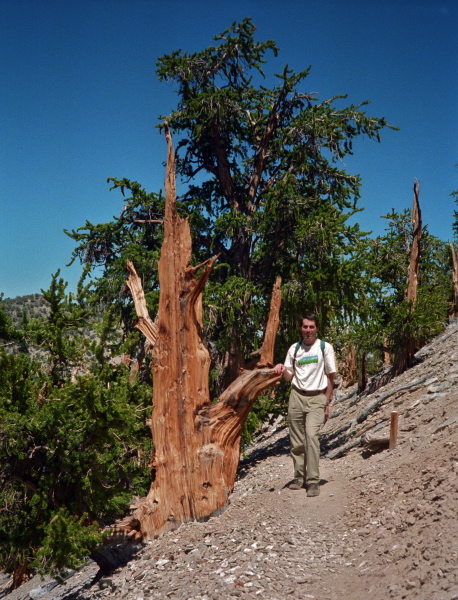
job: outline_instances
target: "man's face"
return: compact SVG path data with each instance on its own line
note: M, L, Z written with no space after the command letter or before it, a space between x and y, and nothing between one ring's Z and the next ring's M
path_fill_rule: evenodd
M317 334L318 330L316 325L313 320L303 319L301 327L301 333L306 344L309 345L313 344L317 338Z

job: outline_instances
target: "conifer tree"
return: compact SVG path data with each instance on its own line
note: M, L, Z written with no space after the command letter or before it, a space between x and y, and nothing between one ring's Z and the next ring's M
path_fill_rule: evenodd
M366 271L372 283L372 289L368 299L368 309L366 317L353 325L349 334L349 338L358 351L359 361L364 356L370 357L369 368L372 375L383 366L383 351L389 353L394 363L405 349L405 340L409 337L413 353L417 350L429 339L440 332L446 324L450 298L450 279L451 263L450 252L447 244L429 233L427 225L423 226L418 282L418 290L416 302L407 299L409 256L414 232L412 226L410 209L399 213L394 210L383 217L387 222L386 233L373 239L366 254Z
M296 73L286 65L276 76L264 78L264 65L280 51L274 41L257 41L253 22L248 17L215 37L216 44L196 53L176 51L157 60L158 79L176 84L179 105L166 118L177 142L177 176L182 179L186 191L178 200L177 208L180 216L189 218L193 240L193 258L198 264L216 252L220 256L204 296L205 336L210 345L214 368L220 376L215 379L215 394L236 377L249 355L260 347L259 333L266 323L271 289L277 275L284 281L283 315L278 350L281 354L299 313L305 309L320 313L324 329L329 323L339 324L355 317L364 305L369 283L364 274L365 235L348 218L355 213L360 191L360 176L345 171L343 160L361 135L379 141L381 131L389 126L384 118L369 117L365 111L368 101L346 106L344 95L325 100L304 90L310 69ZM157 265L162 213L161 196L148 195L137 182L113 180L115 187L133 192L118 220L97 227L88 222L84 228L68 233L79 243L74 256L103 267L98 296L116 298L125 314L133 315L119 275L124 268L126 257L133 261L142 278L150 309L157 306Z
M105 323L90 312L85 303L85 288L81 285L76 296L66 294L66 284L56 273L50 287L43 294L49 306L48 316L39 319L29 318L20 335L22 352L16 354L0 349L0 558L3 569L14 573L13 587L17 587L27 578L29 570L35 567L39 572L58 574L67 567L81 567L84 558L91 554L101 540L100 532L104 525L121 516L134 493L144 493L148 484L147 458L150 454L151 440L145 420L150 413L151 387L141 383L130 384L128 371L124 366L111 362L109 343L103 332ZM83 332L85 326L99 332L91 341Z

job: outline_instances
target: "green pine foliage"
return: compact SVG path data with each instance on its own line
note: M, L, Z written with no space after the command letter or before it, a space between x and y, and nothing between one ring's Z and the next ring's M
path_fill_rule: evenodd
M85 564L84 557L89 556L93 548L100 544L102 537L97 523L87 524L87 514L83 514L80 518L70 513L66 507L57 510L43 530L44 534L42 545L36 553L31 566L37 568L38 572L43 573L51 572L59 578L69 569L79 570Z
M146 493L150 482L147 463L151 452L151 441L145 422L151 408L151 387L142 383L130 383L128 369L109 360L108 350L102 337L92 344L78 332L87 324L90 313L84 305L84 293L75 298L65 295L66 284L55 275L49 289L43 293L50 307L47 319L30 320L22 334L27 346L41 346L41 359L33 359L27 353L11 354L0 352L0 461L1 468L0 559L5 570L12 571L16 565L24 562L44 573L58 574L65 567L78 567L100 541L102 528L123 514L133 495Z
M11 319L8 315L3 300L3 294L0 294L0 347L6 343L10 341L12 334L12 323Z
M430 234L426 225L422 233L417 299L415 304L406 300L409 257L413 236L410 209L399 213L393 211L382 218L387 220L386 234L373 239L365 256L365 271L372 283L372 290L368 298L368 310L365 317L361 316L348 333L348 339L356 347L360 357L364 354L370 358L371 372L376 372L382 365L382 350L388 351L396 362L407 346L410 350L411 354L421 348L427 340L438 334L446 326L451 290L451 257L448 245Z
M176 171L188 189L178 201L178 211L190 220L195 265L218 253L220 257L204 292L205 337L212 356L212 396L218 396L261 345L268 312L272 285L279 274L283 280L283 306L277 346L278 360L282 360L287 347L297 338L297 319L305 310L319 313L323 325L320 334L339 344L341 332L370 312L371 279L365 275L364 262L368 244L367 236L348 221L357 211L361 182L358 175L346 173L342 159L353 152L358 136L380 141L381 131L389 126L385 119L367 115L368 101L346 106L344 95L321 101L305 89L310 68L297 73L286 66L268 82L264 76L265 63L279 54L275 41L257 41L253 22L248 17L215 37L215 45L191 54L179 51L161 57L157 63L158 79L176 84L179 105L166 118L177 143ZM118 218L99 226L88 223L77 231L67 232L78 244L73 259L79 258L96 278L94 301L112 308L121 319L125 352L133 354L142 340L133 330L134 312L125 283L127 258L133 261L141 277L152 316L156 313L158 294L157 265L162 237L163 196L146 193L136 181L110 179L115 189L132 192Z
M336 326L354 317L365 303L370 281L361 275L361 263L366 242L364 233L347 221L355 213L361 182L359 176L345 172L343 158L352 152L360 135L379 142L381 131L389 126L384 118L370 117L365 111L368 101L346 106L344 95L321 101L305 89L309 69L297 73L286 66L267 82L263 69L268 59L277 57L278 49L274 41L257 41L253 22L248 17L215 37L216 44L193 54L176 51L157 60L158 79L176 84L179 105L166 117L177 143L176 171L188 189L178 201L179 214L189 217L193 239L193 260L197 265L216 253L220 256L204 295L207 340L211 340L214 363L213 395L218 395L230 382L252 352L258 349L267 317L272 286L278 274L283 277L285 298L278 350L281 355L291 339L291 325L305 309L321 313L323 324ZM114 303L120 316L126 341L130 335L134 316L129 294L125 291L126 258L132 259L141 277L153 316L157 305L157 268L162 232L163 196L146 193L137 182L112 179L115 188L132 192L118 218L101 226L88 223L78 231L67 232L78 244L74 256L93 269L100 267L95 298L104 305Z
M126 265L127 260L132 261L142 281L148 307L153 315L157 312L159 293L158 288L157 265L163 238L163 230L162 223L165 200L161 193L147 193L138 182L122 179L109 178L113 188L122 192L124 205L118 217L108 223L96 224L87 221L85 225L77 230L64 232L78 244L73 253L71 264L78 259L85 267L90 283L91 293L87 297L87 302L102 315L109 312L111 316L104 324L110 329L108 321L115 322L121 329L120 343L124 344L123 352L134 354L143 343L139 334L134 329L136 317L131 295L126 285L128 273ZM132 196L124 198L126 191L131 192Z

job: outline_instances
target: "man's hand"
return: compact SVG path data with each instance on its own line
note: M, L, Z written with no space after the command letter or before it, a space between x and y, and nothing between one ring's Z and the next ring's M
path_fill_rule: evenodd
M280 363L276 365L275 364L274 371L277 375L283 375L285 368L283 364Z
M325 424L329 418L330 414L330 405L331 404L327 403L324 410L324 423L322 424Z

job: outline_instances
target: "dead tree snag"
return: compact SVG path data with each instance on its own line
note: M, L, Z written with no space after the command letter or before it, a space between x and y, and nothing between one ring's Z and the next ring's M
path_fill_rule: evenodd
M422 223L421 212L419 202L419 182L415 179L414 186L414 197L411 218L413 237L410 253L407 292L406 299L415 303L417 297L418 279L420 260L420 243L422 235Z
M450 318L458 318L458 260L454 245L450 242L450 246L452 257L452 300L450 314Z
M151 348L154 346L157 340L158 334L158 328L157 323L153 322L149 315L142 285L139 277L132 262L127 260L127 266L129 273L127 283L132 295L138 320L135 327L144 334Z
M158 267L160 286L159 310L155 328L157 339L148 338L153 345L153 400L152 428L154 447L151 463L152 471L152 483L148 495L134 506L129 522L137 521L139 532L143 538L155 537L190 520L203 519L225 508L234 484L240 453L240 439L243 425L258 393L280 380L270 367L273 363L273 351L281 299L279 278L274 287L265 340L262 348L260 361L254 370L244 371L226 390L214 405L210 400L208 379L210 364L209 354L202 341L202 290L217 258L216 256L196 267L191 266L191 237L188 221L179 217L176 208L176 198L174 152L170 133L165 123L168 152L165 189L166 203L164 222L164 240ZM151 322L148 317L140 280L133 275L134 271L130 266L129 286L136 301L136 309L142 324L148 324L142 331L151 335Z
M412 244L410 249L408 275L406 294L406 299L410 304L410 308L413 310L416 304L418 284L418 279L421 255L422 221L421 212L419 202L419 182L415 179L414 186L414 196L411 216L412 230ZM412 359L417 349L416 345L418 342L408 329L400 345L401 350L393 364L392 374L400 374L405 370Z

